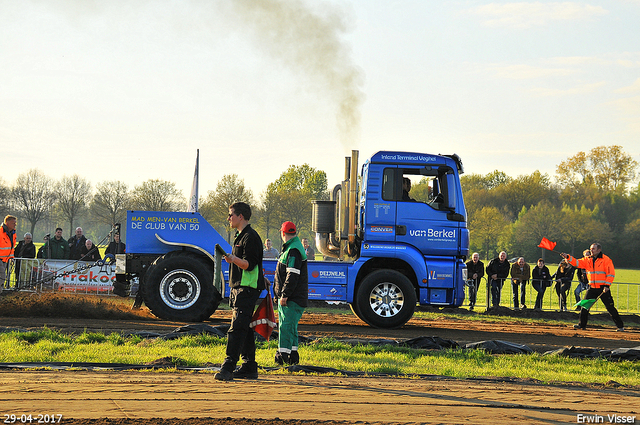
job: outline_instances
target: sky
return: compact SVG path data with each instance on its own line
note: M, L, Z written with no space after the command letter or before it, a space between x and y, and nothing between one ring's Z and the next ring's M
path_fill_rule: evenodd
M237 174L257 197L291 165L307 164L327 173L329 188L344 179L344 157L359 149L361 163L380 149L436 154L459 154L467 173L486 174L498 169L514 177L538 171L554 176L557 165L568 157L604 145L619 145L640 163L640 0L510 2L506 1L366 0L154 0L77 0L0 0L0 143L3 153L0 178L12 186L18 175L36 167L53 179L78 174L94 184L109 180L122 180L132 188L151 178L172 181L187 197L191 189L196 153L200 149L200 196L215 188L224 175Z

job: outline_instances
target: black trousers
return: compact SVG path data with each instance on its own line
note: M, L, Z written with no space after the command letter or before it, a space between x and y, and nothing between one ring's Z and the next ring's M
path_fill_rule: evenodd
M226 358L221 368L231 372L235 370L236 365L241 357L244 363L248 363L255 362L255 342L254 331L249 326L252 318L255 306L261 292L260 290L242 286L244 287L232 288L229 299L229 303L232 310L232 319L230 328L227 334Z
M564 308L566 309L568 291L570 290L571 286L571 281L563 281L559 282L556 282L556 287L555 285L556 292L559 298L559 305L561 309Z
M480 283L479 280L473 279L469 280L470 284L468 285L469 301L469 305L471 306L475 306L477 298L477 295Z
M511 281L512 286L513 302L514 308L518 308L519 304L518 299L519 301L518 295L520 295L520 304L525 307L526 289L526 285L528 282L528 280L521 280L523 281L515 280Z
M602 293L600 300L602 301L614 322L618 328L624 327L623 322L617 310L614 305L614 301L610 290L603 293L605 287L595 288L590 287L587 291L584 299L595 299ZM579 317L579 327L585 328L588 322L589 312L586 308L582 308Z
M495 307L499 306L501 298L501 291L504 283L504 279L499 279L493 280L492 278L491 283L491 294L492 306Z

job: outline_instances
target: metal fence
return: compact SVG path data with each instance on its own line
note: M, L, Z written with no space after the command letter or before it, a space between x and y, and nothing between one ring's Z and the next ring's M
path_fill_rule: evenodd
M614 282L611 287L611 291L615 304L616 308L620 313L635 314L640 313L640 283ZM559 297L556 291L556 283L552 282L550 287L547 287L544 295L542 307L542 311L560 311L560 306ZM486 306L488 309L491 305L491 294L488 280L484 276L479 285L477 297L476 306ZM510 278L506 278L501 291L500 300L500 306L513 308L513 292ZM526 300L525 305L529 308L533 308L538 293L533 287L531 279L526 285ZM579 284L578 280L573 280L567 294L566 303L569 311L574 310L573 307L576 303L575 290ZM590 310L592 312L606 312L606 309L601 302L597 302ZM469 292L470 288L467 284L464 306L469 305ZM584 299L586 290L580 293L580 299ZM520 299L520 293L517 298Z
M91 262L64 260L15 258L9 261L3 286L5 290L41 292L50 292L54 291L102 295L113 295L113 283L115 279L115 264L97 265ZM616 307L620 313L640 313L640 283L614 282L611 288ZM559 311L560 305L554 282L545 290L542 311ZM476 305L489 307L491 298L488 280L483 276L478 289ZM513 297L511 280L507 277L501 290L500 306L513 308ZM533 308L537 294L530 279L526 285L526 304L528 308ZM567 295L567 307L571 310L576 301L575 290L579 282L574 279ZM597 302L591 309L592 312L602 312L607 310L601 302ZM465 285L466 298L463 306L468 306L470 285ZM131 291L132 297L137 291L137 281ZM583 299L586 291L580 293Z

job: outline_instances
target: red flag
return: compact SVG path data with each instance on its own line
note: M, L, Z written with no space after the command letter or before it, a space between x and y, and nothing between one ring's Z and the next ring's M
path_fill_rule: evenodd
M540 244L537 246L551 251L553 251L557 243L553 242L549 240L545 237L543 237Z
M254 330L268 341L274 328L276 327L275 316L272 299L268 291L267 294L254 313L250 327L255 329Z

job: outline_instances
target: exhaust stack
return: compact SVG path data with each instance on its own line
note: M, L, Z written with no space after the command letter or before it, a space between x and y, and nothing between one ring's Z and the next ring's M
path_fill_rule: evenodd
M357 187L358 157L359 151L353 149L351 157L345 157L345 180L340 184L335 186L331 194L331 201L313 200L312 230L316 233L315 239L317 248L324 256L342 259L345 253L350 257L357 255L356 234L356 208L358 185Z

